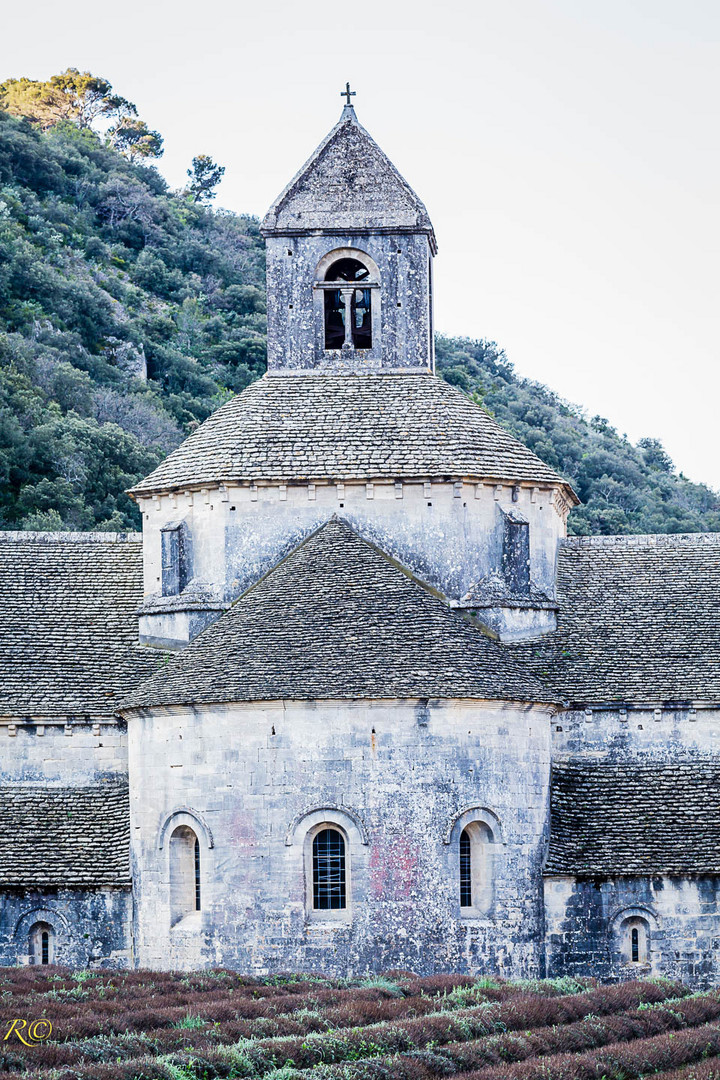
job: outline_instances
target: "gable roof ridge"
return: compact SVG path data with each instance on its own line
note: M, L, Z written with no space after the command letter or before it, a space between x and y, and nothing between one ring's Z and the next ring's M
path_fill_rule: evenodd
M316 527L275 563L232 602L229 610L250 594L285 563L321 533L336 525L386 561L391 568L401 573L415 585L446 606L448 610L455 611L446 595L422 579L401 562L393 557L377 544L363 536L354 528L345 516L333 513L331 517ZM487 635L495 639L496 635L487 629Z
M499 641L499 637L492 630L468 615L450 601L444 593L423 579L398 559L391 555L380 546L357 531L346 517L333 512L331 517L316 528L238 597L237 601L247 595L286 561L320 533L334 524L340 526L355 539L379 556L394 570L402 574L414 585L433 599L441 603L459 620L473 627L478 632L492 640Z
M258 578L253 582L231 602L228 611L232 610L237 604L251 594L283 565L320 533L332 522L341 520L347 525L346 519L341 519L334 513L331 518L322 523L312 530L284 555L274 563ZM203 630L197 636L202 636Z
M458 620L471 626L479 633L495 641L500 641L499 636L483 623L475 619L455 604L440 590L433 586L418 575L398 559L391 555L376 543L363 536L353 528L347 520L341 515L334 514L330 520L314 532L319 532L334 520L346 526L349 532L356 538L388 563L391 568L402 574L414 585L423 591L433 599L443 604Z

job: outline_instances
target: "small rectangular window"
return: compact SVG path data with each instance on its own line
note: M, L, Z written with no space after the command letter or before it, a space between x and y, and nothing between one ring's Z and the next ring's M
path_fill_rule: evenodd
M511 595L528 596L530 592L530 561L529 538L529 523L515 513L504 513L503 549L502 554L502 570L506 584Z
M191 540L189 531L185 522L169 523L161 529L162 563L162 596L178 595L183 590L192 576L191 563Z

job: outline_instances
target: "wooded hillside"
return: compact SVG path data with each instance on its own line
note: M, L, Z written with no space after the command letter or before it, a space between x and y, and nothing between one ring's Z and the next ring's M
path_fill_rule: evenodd
M69 70L56 86L15 79L0 85L0 240L0 528L122 530L140 526L136 508L124 492L231 395L264 372L266 337L263 246L256 219L211 208L211 198L222 169L202 155L193 160L186 189L172 193L150 160L161 153L162 138L142 124L133 105L113 94L109 83ZM475 398L536 453L569 478L585 505L572 513L571 530L581 533L720 531L720 495L678 475L659 442L648 438L634 447L602 418L589 419L547 389L517 377L509 360L495 343L440 337L437 344L438 373ZM114 124L99 134L92 122L104 114ZM95 93L91 110L84 98Z

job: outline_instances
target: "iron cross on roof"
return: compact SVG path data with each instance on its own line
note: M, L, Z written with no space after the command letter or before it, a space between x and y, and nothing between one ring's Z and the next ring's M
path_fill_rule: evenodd
M351 103L350 99L352 96L356 96L356 92L350 90L350 85L348 81L346 84L346 89L343 91L341 91L341 96L345 96L347 100L346 104L350 107Z

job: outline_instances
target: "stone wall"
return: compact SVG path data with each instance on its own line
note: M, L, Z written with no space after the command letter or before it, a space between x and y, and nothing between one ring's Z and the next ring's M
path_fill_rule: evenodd
M671 759L699 754L720 757L720 709L678 704L653 708L633 706L622 708L617 706L566 711L553 726L553 757L559 760L579 760L621 764L630 759ZM648 697L654 690L649 685Z
M127 741L124 723L107 721L93 723L69 717L63 720L55 720L36 723L19 718L0 722L0 782L35 782L46 781L70 787L88 785L105 776L127 775Z
M340 975L401 967L423 972L444 971L496 972L508 976L536 976L542 969L541 866L547 840L549 761L548 714L536 708L467 702L367 703L295 703L163 710L129 719L132 859L135 886L137 962L142 966L183 967L225 964L245 971L314 970ZM307 832L323 821L336 825L347 838L350 862L350 906L347 918L323 918L308 909ZM458 851L460 831L470 819L483 821L493 834L493 904L489 914L466 919L459 907ZM202 911L191 911L171 929L169 836L180 826L193 828L200 841Z
M661 975L682 980L690 985L699 987L716 984L720 973L718 950L720 943L720 881L717 877L677 878L659 876L651 878L629 878L578 880L568 877L548 877L545 881L545 907L548 975L589 975L602 979L626 979ZM631 922L647 926L648 946L646 957L641 950L638 962L633 962L625 928Z
M0 965L26 964L30 962L29 938L33 928L41 923L51 929L51 962L74 967L100 967L123 968L131 966L131 934L132 900L130 889L107 889L92 891L58 890L53 891L15 890L0 894Z
M146 598L153 598L141 619L141 640L186 642L189 622L186 604L195 593L193 584L179 598L159 597L162 576L161 530L168 522L185 520L192 538L194 580L209 585L214 599L227 602L244 591L314 530L335 514L344 518L362 537L376 544L449 598L458 600L481 579L501 575L505 510L519 511L529 522L530 574L535 587L553 596L557 546L565 531L564 515L551 488L465 483L426 483L250 485L141 499L144 534L144 585ZM223 610L216 604L212 618Z
M431 327L431 253L427 234L391 236L379 233L371 236L349 234L271 237L267 239L268 365L270 371L290 370L356 371L417 368L433 370ZM355 249L370 257L379 269L379 288L374 290L373 304L380 304L379 325L371 351L355 350L345 359L337 349L326 353L324 346L322 291L312 289L322 258L332 252L344 253L344 249Z
M603 979L634 978L647 973L679 978L697 987L711 984L720 974L717 949L720 944L720 879L716 876L673 877L659 872L656 876L583 879L553 875L545 878L547 961L549 974L589 974ZM557 762L612 765L691 762L694 766L720 759L720 711L679 704L674 707L610 707L568 711L557 715L552 722L553 760ZM628 958L627 935L622 932L629 919L645 924L649 938L647 962L634 963ZM627 806L629 823L633 807Z

